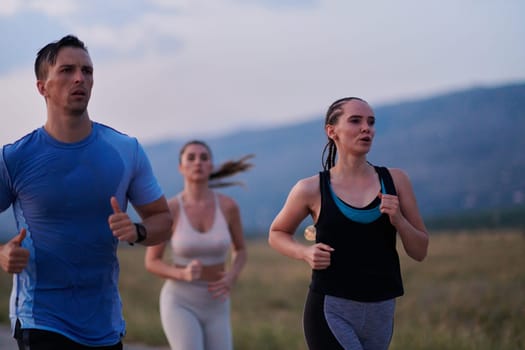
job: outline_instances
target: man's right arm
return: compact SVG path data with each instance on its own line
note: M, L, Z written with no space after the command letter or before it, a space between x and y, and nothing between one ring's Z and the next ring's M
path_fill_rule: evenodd
M26 235L26 229L23 228L19 234L3 245L0 245L0 265L3 270L8 273L19 273L27 266L29 259L29 251L21 246L24 239Z

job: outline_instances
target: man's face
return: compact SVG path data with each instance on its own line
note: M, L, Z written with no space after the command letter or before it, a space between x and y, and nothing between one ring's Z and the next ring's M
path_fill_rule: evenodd
M58 53L55 65L47 67L47 76L42 80L37 80L37 86L39 91L45 98L49 108L56 110L61 110L67 114L81 116L86 112L93 85L93 66L88 53L83 49L71 47L64 47Z

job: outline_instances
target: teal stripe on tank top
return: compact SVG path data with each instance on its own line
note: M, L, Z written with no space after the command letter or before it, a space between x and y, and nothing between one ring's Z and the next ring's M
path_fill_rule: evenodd
M379 208L379 204L372 208L367 209L363 209L355 208L349 205L339 198L334 192L332 188L331 184L329 184L330 192L334 201L341 212L348 218L353 221L361 223L366 224L370 223L378 219L381 215ZM384 184L381 178L381 193L385 193L385 189Z

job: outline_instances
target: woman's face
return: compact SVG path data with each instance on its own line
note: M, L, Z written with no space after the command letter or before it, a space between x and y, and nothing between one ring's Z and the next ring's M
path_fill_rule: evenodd
M191 144L186 147L181 156L179 167L179 170L186 180L198 182L208 181L210 173L212 172L213 166L210 153L205 146L198 144Z
M343 112L339 117L336 123L332 125L326 125L326 130L327 134L335 143L338 150L341 154L348 152L356 155L360 155L368 153L371 147L373 139L375 135L375 118L374 113L370 106L366 102L358 100L351 100L342 104L341 108Z

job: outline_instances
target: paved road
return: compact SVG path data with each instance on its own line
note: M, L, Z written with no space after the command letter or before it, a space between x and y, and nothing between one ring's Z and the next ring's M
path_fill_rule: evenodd
M0 325L0 349L5 350L12 350L10 349L16 350L17 348L15 341L11 337L10 331L9 327L8 327L4 325Z
M17 350L16 342L11 336L9 327L4 325L0 325L0 350ZM124 347L125 350L169 350L169 347L154 347L146 346L139 344L125 344Z

